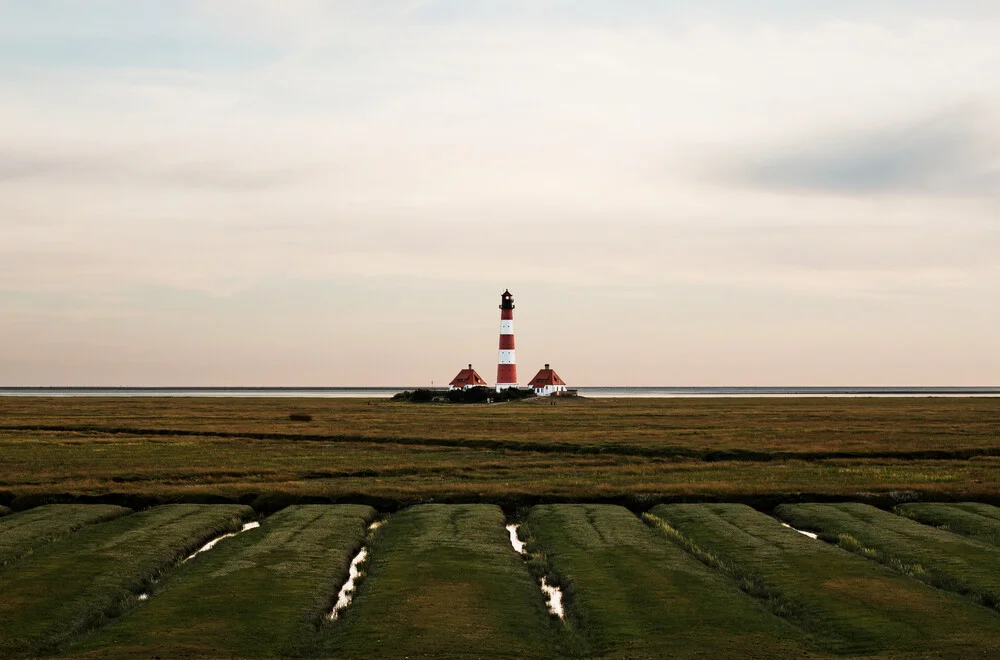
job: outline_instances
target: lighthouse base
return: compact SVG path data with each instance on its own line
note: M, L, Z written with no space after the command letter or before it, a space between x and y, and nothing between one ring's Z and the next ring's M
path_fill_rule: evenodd
M499 392L499 391L512 388L517 389L519 385L516 383L496 383L496 391Z

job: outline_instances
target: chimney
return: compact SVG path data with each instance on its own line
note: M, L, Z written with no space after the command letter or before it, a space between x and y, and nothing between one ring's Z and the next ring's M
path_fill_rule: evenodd
M544 366L545 369L548 370L550 369L550 366L547 362Z
M468 369L471 370L472 370L472 366L471 362L468 366Z

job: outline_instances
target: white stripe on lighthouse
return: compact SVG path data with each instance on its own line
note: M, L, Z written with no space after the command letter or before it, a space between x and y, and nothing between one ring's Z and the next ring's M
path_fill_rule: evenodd
M498 358L498 364L515 364L515 352L512 348L511 350L500 350Z
M502 335L510 335L514 334L513 325L513 320L501 320L500 333Z

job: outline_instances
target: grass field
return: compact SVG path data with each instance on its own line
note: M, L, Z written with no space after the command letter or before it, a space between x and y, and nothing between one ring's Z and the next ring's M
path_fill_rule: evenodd
M72 656L115 657L124 658L181 655L204 657L275 657L308 653L347 573L348 565L365 537L367 524L376 514L370 507L355 505L306 505L286 508L263 522L260 528L238 536L195 558L157 586L149 601L132 614L87 637L69 649Z
M744 505L662 505L653 509L652 514L667 525L665 533L706 563L727 574L746 591L756 595L774 611L812 635L819 647L836 654L863 655L875 654L905 657L966 658L1000 653L1000 618L992 611L889 570L881 566L781 526L779 522Z
M529 549L543 552L548 565L567 586L568 620L575 633L584 639L587 657L661 658L668 647L671 658L718 657L790 658L806 656L806 636L797 628L769 612L761 603L741 592L726 576L706 567L624 508L603 505L546 505L532 508L521 530L530 534Z
M176 505L159 507L86 526L11 563L0 575L0 657L25 657L54 654L75 658L187 657L454 658L753 658L947 658L994 657L1000 654L1000 613L824 542L807 538L761 512L736 504L659 505L641 519L622 507L603 505L540 505L525 511L520 535L528 540L528 559L511 548L504 514L495 505L419 505L388 516L376 532L366 530L376 511L360 504L291 506L187 561L180 562L208 539L237 528L251 510L234 505ZM353 602L332 622L327 617L353 556L364 543L368 554ZM566 622L549 614L537 580L543 574L565 589ZM925 538L914 535L912 545L921 546Z
M367 573L354 600L341 617L323 628L325 654L339 658L405 657L466 658L551 658L560 648L561 624L547 614L544 598L520 555L511 548L503 514L497 506L477 505L422 505L399 512L378 530L366 568Z
M895 508L896 513L925 524L932 525L1000 547L1000 508L985 504L970 502L953 504L933 503L914 503L901 505Z
M3 427L48 427L215 432L246 436L266 434L428 442L544 450L552 445L563 451L625 452L700 457L716 452L787 453L801 455L899 453L996 450L1000 444L1000 397L970 398L913 398L561 399L555 407L540 399L502 405L424 405L355 399L108 397L0 397L0 419ZM311 414L312 422L290 422L291 411Z
M157 508L86 527L19 560L3 571L0 581L0 656L33 656L53 651L72 636L103 624L106 620L124 614L136 606L138 595L198 546L216 534L236 528L240 520L254 513L247 507L225 505L219 506L176 505Z
M1000 548L911 520L867 505L855 503L805 504L779 506L775 513L794 526L814 532L846 549L877 561L901 572L938 587L964 594L989 607L1000 609Z
M501 503L513 507L542 501L599 501L639 505L692 498L778 503L793 498L838 497L889 504L912 498L1000 502L1000 398L560 400L554 407L542 400L490 406L423 405L347 399L23 398L0 398L0 503L19 509L51 501L85 501L89 498L137 507L166 502L252 502L256 508L271 510L295 501L363 502L392 507L428 501ZM313 415L314 422L291 422L287 415L298 410Z
M37 548L66 536L86 525L106 521L131 513L129 509L111 505L67 505L47 505L13 515L0 520L0 568L19 558L29 554Z
M8 506L18 513L0 519L0 552L19 557L0 570L0 657L68 651L73 655L159 655L371 657L657 657L666 649L679 656L747 657L872 655L880 658L1000 656L1000 614L942 588L957 589L985 601L994 597L992 576L971 568L996 572L995 520L986 504L1000 504L1000 398L569 399L490 405L422 405L350 399L0 397L0 516ZM881 513L920 532L902 552L903 540L854 539L891 565L908 563L936 576L936 587L821 541L809 540L754 509L816 501L875 503L931 525ZM69 515L42 525L36 538L18 522L45 515L49 503L119 505L139 512L80 526ZM320 623L363 537L370 551L355 600L337 621ZM567 587L567 623L548 615L536 577L545 571ZM183 565L178 560L217 533L234 530L249 516L273 513L260 528L237 536ZM523 520L535 557L528 562L509 545L504 512ZM363 523L375 515L389 515L386 525L366 535ZM931 508L926 502L970 502L950 508ZM291 422L290 413L309 414L312 422Z

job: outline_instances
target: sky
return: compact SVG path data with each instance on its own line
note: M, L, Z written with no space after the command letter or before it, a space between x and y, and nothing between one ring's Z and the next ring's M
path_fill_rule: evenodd
M513 292L520 382L549 362L571 386L999 385L1000 369L1000 3L991 0L700 1L638 0L370 0L0 0L0 386L443 386L468 362L494 382L501 292Z

